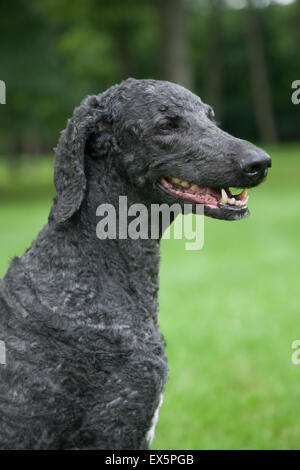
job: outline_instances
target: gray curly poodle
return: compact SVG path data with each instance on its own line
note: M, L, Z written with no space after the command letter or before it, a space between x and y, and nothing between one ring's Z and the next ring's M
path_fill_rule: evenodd
M228 187L248 188L259 184L265 177L271 160L267 154L250 143L233 137L220 129L215 122L212 108L201 101L199 97L178 85L163 81L129 79L99 95L87 97L75 111L61 135L56 151L54 180L57 193L46 225L23 256L13 258L6 275L0 282L0 339L5 348L6 357L0 365L0 449L146 449L150 447L168 373L165 344L157 322L160 248L159 239L144 238L109 237L101 239L96 236L97 208L100 204L112 204L119 219L119 195L127 195L128 205L139 203L150 209L151 204L191 203L194 210L198 204L204 205L205 214L215 218L233 220L248 215L246 191L234 196Z

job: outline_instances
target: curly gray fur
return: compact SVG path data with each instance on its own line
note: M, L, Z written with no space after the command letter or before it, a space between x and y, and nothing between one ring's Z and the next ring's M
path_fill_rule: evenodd
M157 318L157 296L159 284L159 240L99 240L96 236L96 208L103 202L118 206L119 195L126 195L130 204L140 202L149 207L151 203L174 203L173 198L158 189L156 182L161 175L176 175L206 186L250 186L256 184L241 172L238 159L253 145L234 138L219 129L211 117L212 109L190 92L177 85L166 82L129 79L99 95L87 97L75 111L60 139L56 152L54 179L57 193L47 224L23 256L13 258L6 275L0 282L0 339L6 344L6 365L0 364L0 449L141 449L149 447L149 430L166 383L168 371L164 340L159 330ZM159 128L159 120L167 115L180 121L176 132L166 136Z

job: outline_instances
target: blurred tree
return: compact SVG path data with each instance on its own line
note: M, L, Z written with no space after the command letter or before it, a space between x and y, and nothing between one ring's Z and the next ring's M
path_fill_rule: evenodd
M296 0L296 4L295 7L296 11L294 23L295 25L296 36L295 34L296 39L295 44L299 45L300 43L300 0ZM300 77L300 52L298 47L297 49L298 55L297 53L298 59L298 74L296 78L294 79L299 79ZM298 121L300 124L300 117L298 114Z
M56 50L56 44L57 26L53 27L36 13L33 3L17 0L13 0L13 4L6 2L0 2L0 12L1 24L0 33L1 55L1 77L7 84L7 104L0 108L1 124L1 138L6 150L15 160L9 159L16 164L21 153L38 154L52 148L54 140L57 136L57 130L63 127L65 119L61 116L73 107L73 100L76 90L71 78L68 74L61 57Z
M243 138L273 142L277 140L277 132L282 140L299 140L299 107L291 104L291 82L299 78L300 0L285 6L272 2L267 8L254 8L257 3L248 10L231 8L228 0L79 0L46 0L41 1L10 0L10 2L0 2L1 79L7 84L7 105L0 105L0 152L15 155L15 162L20 153L37 154L50 151L57 141L58 131L64 127L68 116L85 95L100 92L129 75L139 78L164 78L178 82L192 89L215 108L218 119L222 118L222 125L226 130ZM248 91L251 84L254 98ZM245 43L250 54L245 54Z
M296 0L296 4L295 7L296 11L294 25L295 23L296 35L296 36L298 40L298 46L300 43L300 0ZM299 77L300 75L300 51L298 47L298 59L299 73Z
M160 22L161 52L161 64L162 78L182 85L190 89L194 88L193 87L192 68L190 58L190 51L189 36L187 28L188 12L188 6L186 0L156 0Z
M271 93L268 74L268 68L265 56L262 33L256 9L253 4L253 0L248 0L245 12L246 39L249 57L250 75L252 89L254 110L262 141L269 143L276 143L278 139L272 105Z
M211 0L206 26L206 63L205 86L208 101L214 108L217 120L221 120L222 92L222 60L223 56L222 52L222 20L223 0Z
M72 73L90 82L98 91L109 86L113 82L132 76L144 77L144 67L149 68L152 72L156 70L156 63L151 52L157 45L155 23L157 19L151 1L147 0L141 2L137 0L87 0L83 2L79 0L45 0L39 7L52 23L61 25L61 32L58 38L58 44L59 50L65 57Z

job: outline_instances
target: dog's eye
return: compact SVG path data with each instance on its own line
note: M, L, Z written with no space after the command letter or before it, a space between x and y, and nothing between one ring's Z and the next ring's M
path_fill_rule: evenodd
M174 118L169 118L164 120L159 123L158 124L156 127L157 132L162 134L166 134L174 130L178 129L179 125L179 118L177 117L172 117Z

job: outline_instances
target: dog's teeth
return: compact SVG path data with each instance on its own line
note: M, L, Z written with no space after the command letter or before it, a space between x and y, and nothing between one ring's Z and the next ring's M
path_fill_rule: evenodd
M186 181L181 181L180 185L185 188L189 188L190 186L190 184Z
M170 178L172 182L177 183L177 184L181 182L181 179L180 178L172 177Z
M222 194L221 203L226 204L228 200L228 197L226 192L223 188L221 192Z
M196 191L198 191L200 189L198 185L192 185L190 189Z
M247 188L244 188L244 189L240 195L239 195L241 199L246 199L247 197Z
M248 198L247 196L246 199L240 200L236 200L236 204L240 206L243 206L247 204Z
M241 194L237 196L236 195L237 199L233 196L234 197L229 198L224 188L221 191L222 196L220 201L222 204L226 204L226 203L231 205L242 206L246 204L248 199L247 194L247 189L245 188ZM243 195L243 199L242 197Z
M236 195L236 196L238 200L242 200L244 202L248 200L247 188L245 188L240 194Z

